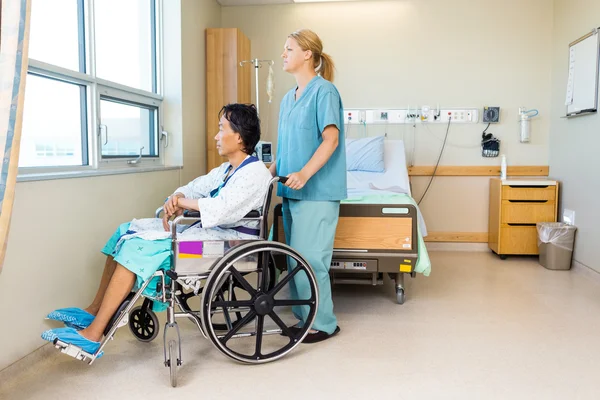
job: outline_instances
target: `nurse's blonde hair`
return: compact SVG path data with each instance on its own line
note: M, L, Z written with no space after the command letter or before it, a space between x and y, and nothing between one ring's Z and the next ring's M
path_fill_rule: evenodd
M331 57L327 54L323 52L323 45L321 40L317 34L308 29L302 29L292 33L288 37L295 39L301 49L305 51L311 50L312 56L313 67L315 71L328 81L333 82L334 78L334 70L335 66Z

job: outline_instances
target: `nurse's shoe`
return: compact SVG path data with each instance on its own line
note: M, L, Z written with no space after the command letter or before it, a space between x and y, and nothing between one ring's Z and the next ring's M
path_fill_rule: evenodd
M311 344L320 342L328 339L334 336L340 332L340 330L339 326L337 326L334 332L330 335L325 332L321 331L317 331L316 333L310 333L306 336L302 342L303 343Z

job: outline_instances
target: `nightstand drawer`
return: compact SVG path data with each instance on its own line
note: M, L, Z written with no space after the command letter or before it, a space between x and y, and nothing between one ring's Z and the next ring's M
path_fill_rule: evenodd
M554 201L540 202L530 202L502 200L502 210L501 223L505 224L510 223L525 223L548 222L553 222L555 219L555 211L556 207Z
M537 230L535 225L531 226L510 226L502 224L500 230L500 243L499 254L527 254L534 255L539 253L537 242Z
M556 198L556 186L552 185L547 187L541 186L536 187L528 186L524 187L522 186L507 186L502 186L502 200L545 200L554 201Z

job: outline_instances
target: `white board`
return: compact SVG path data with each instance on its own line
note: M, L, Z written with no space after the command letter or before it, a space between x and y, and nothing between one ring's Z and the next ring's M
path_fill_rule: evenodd
M597 112L598 104L599 54L600 56L600 36L597 29L593 31L569 45L569 71L566 95L566 115L569 117L593 112Z

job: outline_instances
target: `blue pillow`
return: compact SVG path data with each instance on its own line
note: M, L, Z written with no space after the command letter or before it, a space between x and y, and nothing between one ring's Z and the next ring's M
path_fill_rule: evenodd
M380 172L385 172L384 159L384 136L378 136L376 137L372 137L357 139L346 139L346 153L347 171L353 171Z

